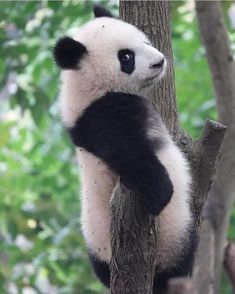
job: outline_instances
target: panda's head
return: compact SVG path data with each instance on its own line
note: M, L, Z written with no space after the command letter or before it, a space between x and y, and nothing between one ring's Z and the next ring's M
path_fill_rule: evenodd
M122 91L130 93L139 93L139 91L153 84L164 75L166 65L166 61L164 55L152 46L145 34L132 25L115 18L107 11L97 6L94 10L96 18L86 24L77 31L73 38L65 37L59 40L54 49L54 56L57 64L63 71L64 83L69 83L72 79L72 85L84 90L86 88L88 93L93 92L101 94L108 91Z

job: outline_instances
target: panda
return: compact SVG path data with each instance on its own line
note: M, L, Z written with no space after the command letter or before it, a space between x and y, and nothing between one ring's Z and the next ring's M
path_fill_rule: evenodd
M168 279L174 277L187 276L192 269L193 259L196 243L196 234L190 209L190 196L191 174L187 160L174 142L163 123L160 116L153 107L148 97L143 96L143 92L154 84L164 76L167 64L165 56L152 46L146 35L134 26L112 16L110 12L103 8L95 6L94 10L95 18L79 28L73 38L66 36L58 40L54 48L54 58L56 63L62 71L60 93L60 103L62 119L76 149L79 164L81 183L81 219L82 231L86 242L91 263L96 274L105 286L109 287L110 281L109 263L111 258L110 237L110 221L109 202L118 177L126 187L139 194L149 214L158 218L158 245L156 251L156 265L157 271L154 284L154 293L165 293Z

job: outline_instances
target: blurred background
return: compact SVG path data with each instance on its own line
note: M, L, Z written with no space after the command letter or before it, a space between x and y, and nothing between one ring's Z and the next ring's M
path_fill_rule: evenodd
M79 179L73 147L62 126L59 116L57 99L59 80L59 72L53 61L52 50L56 40L63 35L72 33L75 28L93 17L92 10L94 2L78 0L64 1L10 1L0 2L0 163L0 293L21 293L25 294L44 293L56 293L103 294L107 292L96 279L89 264L79 224ZM172 22L172 38L175 64L178 105L182 125L193 138L198 137L207 118L217 119L213 89L203 49L201 44L192 1L173 1ZM232 1L225 1L223 6L232 45L235 50L235 6ZM103 5L112 10L114 14L118 15L118 1L99 1ZM235 209L228 234L229 240L235 240ZM232 293L224 274L221 293Z

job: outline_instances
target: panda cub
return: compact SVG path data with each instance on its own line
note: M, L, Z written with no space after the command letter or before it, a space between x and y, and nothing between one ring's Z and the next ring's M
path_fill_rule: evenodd
M79 161L82 188L81 195L82 214L81 216L82 230L88 247L90 259L96 274L105 285L109 288L110 279L109 264L111 255L110 240L110 221L109 204L111 195L118 177L123 184L140 195L149 213L154 216L158 216L159 237L156 255L156 265L158 270L155 276L154 293L164 293L167 281L171 277L184 276L190 274L195 246L195 237L189 205L191 176L188 164L182 153L175 144L165 127L160 116L152 106L150 99L139 95L143 90L154 84L163 77L166 67L166 60L163 54L153 47L145 34L132 25L112 17L111 13L100 7L95 7L94 11L96 18L78 29L73 38L65 37L59 40L54 49L54 57L57 64L63 71L60 99L62 117L66 128L76 148Z

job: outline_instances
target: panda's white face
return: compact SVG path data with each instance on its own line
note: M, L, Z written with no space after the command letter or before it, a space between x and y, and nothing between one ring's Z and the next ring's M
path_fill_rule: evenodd
M166 68L166 61L164 55L152 46L144 33L140 31L135 27L118 19L107 17L101 17L89 22L78 30L73 39L67 37L58 42L54 52L56 61L62 69L65 69L62 74L61 103L62 115L66 125L71 126L80 113L91 103L109 91L120 91L133 94L140 94L142 90L152 85L163 76Z
M78 31L77 35L73 38L81 43L87 48L88 54L81 60L80 64L84 79L84 83L102 84L102 88L113 91L125 91L129 93L138 93L143 88L149 86L163 76L166 66L166 61L163 54L153 47L151 45L145 34L138 30L137 28L118 19L102 17L94 20L90 22ZM79 78L82 76L79 73Z

